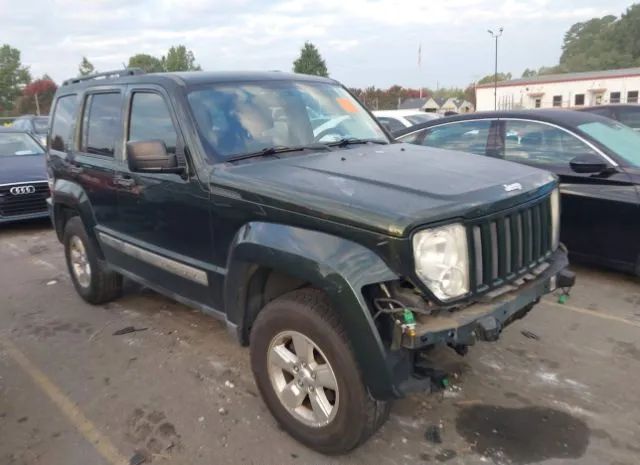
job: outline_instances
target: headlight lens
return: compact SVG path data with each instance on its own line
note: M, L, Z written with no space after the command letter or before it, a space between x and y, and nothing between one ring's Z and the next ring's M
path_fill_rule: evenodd
M560 230L560 196L559 189L555 188L551 195L551 205L552 227L552 250L556 250L559 244Z
M468 253L466 231L463 225L459 224L445 226L421 231L413 236L414 259L417 274L435 295L441 300L448 300L463 295L469 291Z

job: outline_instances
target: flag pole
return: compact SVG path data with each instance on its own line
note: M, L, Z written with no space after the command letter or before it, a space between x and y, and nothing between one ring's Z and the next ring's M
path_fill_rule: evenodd
M418 81L421 82L422 75L421 72L421 43L419 43L418 52L418 68L420 80ZM419 86L419 98L422 99L423 95L423 88L421 84Z

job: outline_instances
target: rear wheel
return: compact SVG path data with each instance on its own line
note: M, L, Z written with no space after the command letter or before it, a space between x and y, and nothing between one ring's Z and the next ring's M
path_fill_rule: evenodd
M63 240L67 264L72 281L77 292L83 299L92 304L102 304L115 299L121 294L122 284L122 275L108 269L104 263L98 258L94 244L90 241L80 217L70 218L65 227Z
M345 332L323 293L312 289L301 289L287 294L271 302L259 313L251 332L251 362L256 382L266 404L276 419L291 436L311 448L326 454L345 453L366 441L387 419L390 403L374 400L367 391L346 336Z

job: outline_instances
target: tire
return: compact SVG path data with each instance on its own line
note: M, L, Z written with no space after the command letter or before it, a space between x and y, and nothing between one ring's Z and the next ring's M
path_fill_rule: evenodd
M98 257L94 244L89 238L80 217L74 216L68 220L65 226L63 241L67 265L71 279L78 294L87 302L95 305L107 303L115 299L121 295L122 287L122 275L108 269L104 263ZM72 255L81 249L84 251L84 260L75 262L77 266L84 267L85 272L79 271L74 265ZM85 273L88 267L89 272Z
M332 310L325 294L318 290L306 288L288 293L268 303L258 315L251 331L250 340L251 363L256 383L267 406L279 424L294 438L308 447L324 454L343 454L364 443L388 418L390 403L373 399L366 388L345 331L336 315ZM299 371L286 376L287 371L278 366L274 368L273 360L282 358L272 355L278 350L286 349L296 357L294 341L301 340L299 334L314 345L313 356L307 358L312 361L306 365L300 359L291 366ZM317 385L315 392L329 402L331 412L327 419L320 424L310 425L318 419L302 419L299 411L306 414L306 409L317 413L310 401L313 387L308 387L308 381ZM307 396L299 407L286 407L277 391L284 385L288 392L301 392ZM327 363L334 378L327 383L327 368L322 361ZM322 377L326 386L336 384L337 391L320 386ZM298 398L295 394L291 399L296 399L293 404L298 405ZM299 391L293 391L295 385L302 386Z

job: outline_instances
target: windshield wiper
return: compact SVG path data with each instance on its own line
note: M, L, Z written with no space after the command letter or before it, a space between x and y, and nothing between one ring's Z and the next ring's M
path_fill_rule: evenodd
M387 141L376 139L370 139L348 138L343 138L337 141L326 144L330 146L344 147L350 145L361 144L365 144L370 143L382 145L388 145Z
M275 155L281 153L311 150L331 150L328 144L324 144L318 143L319 144L314 144L286 147L288 146L279 146L267 147L258 151L234 156L230 157L225 160L227 162L235 161L265 156Z

